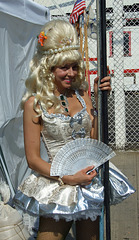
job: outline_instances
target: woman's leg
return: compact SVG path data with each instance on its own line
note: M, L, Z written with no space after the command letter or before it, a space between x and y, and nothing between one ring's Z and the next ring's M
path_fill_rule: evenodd
M77 221L76 224L76 240L99 240L99 216L96 221L91 221L90 219Z
M67 235L72 225L72 221L68 222L62 219L58 221L55 221L55 220L51 218L47 218L41 217L40 220L39 229L38 233L37 240L64 240Z

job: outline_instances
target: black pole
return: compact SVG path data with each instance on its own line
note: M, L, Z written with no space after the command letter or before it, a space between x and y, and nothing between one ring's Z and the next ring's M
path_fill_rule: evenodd
M106 51L107 53L106 44L106 1L104 0L98 0L99 2L99 7L100 21L99 25L100 35L100 54L99 52L100 60L99 58L100 64L100 79L101 79L106 76L107 76L107 56ZM109 180L109 162L108 162L104 164L103 169L103 173L105 197L104 204L105 204L106 216L106 240L110 240L111 239L110 222L110 199ZM102 91L101 94L101 115L100 113L101 121L100 119L101 125L101 135L102 135L100 140L101 140L106 144L108 144L108 111L107 104L108 106L107 99L107 91Z

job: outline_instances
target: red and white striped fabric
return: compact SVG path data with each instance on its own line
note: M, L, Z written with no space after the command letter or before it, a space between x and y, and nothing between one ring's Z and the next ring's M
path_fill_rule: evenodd
M71 15L70 14L70 19L69 20L71 24L72 22L72 24L78 21L79 14L80 15L81 15L86 7L85 1L83 0L77 0L74 5Z

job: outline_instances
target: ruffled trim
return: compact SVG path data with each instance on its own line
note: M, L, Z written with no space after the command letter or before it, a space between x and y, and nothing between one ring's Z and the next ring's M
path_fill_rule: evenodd
M101 208L103 204L104 198L103 186L98 184L99 183L92 184L86 188L78 186L71 186L67 185L59 186L58 182L53 180L48 179L41 176L37 177L32 174L20 187L17 192L14 198L14 202L19 208L32 215L41 216L52 217L57 220L63 218L67 221L90 218L93 222L97 217L97 216L101 214Z
M101 215L102 203L96 204L90 204L90 208L88 205L84 210L81 210L81 206L79 210L77 205L74 210L72 207L65 206L65 207L58 205L54 204L50 204L46 205L47 204L42 204L39 202L33 197L30 198L26 195L19 191L18 190L13 200L15 205L16 206L29 214L37 217L40 216L49 217L53 218L57 221L61 219L65 219L67 221L76 221L82 219L86 219L90 218L93 221L95 221L97 217Z

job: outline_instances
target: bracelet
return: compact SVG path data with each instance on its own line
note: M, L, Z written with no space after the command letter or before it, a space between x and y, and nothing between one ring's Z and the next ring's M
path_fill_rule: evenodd
M64 184L63 180L59 177L58 178L59 184L60 186L64 185Z
M94 110L94 116L98 117L96 116L98 116L98 111L95 107Z

